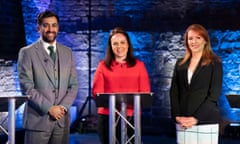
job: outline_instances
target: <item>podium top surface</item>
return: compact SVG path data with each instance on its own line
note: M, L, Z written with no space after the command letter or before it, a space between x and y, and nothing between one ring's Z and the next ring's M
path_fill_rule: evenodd
M236 94L228 94L226 95L229 103L230 104L231 108L240 108L240 95Z
M153 93L151 92L119 92L115 93L97 93L96 102L97 107L108 107L109 105L109 98L110 96L114 96L115 97L116 105L120 105L122 102L131 105L135 104L134 103L134 97L136 96L140 96L140 100L141 106L147 108L145 107L150 107L152 103L152 97Z
M10 98L19 99L27 99L31 96L25 95L23 96L19 95L17 96L11 95L7 96L0 96L0 99L12 99Z
M8 101L9 102L8 100L13 99L17 100L15 101L16 109L26 101L30 96L26 95L22 96L0 96L0 112L7 112L8 110L8 103L9 105Z
M116 95L114 96L121 95L148 95L152 96L153 94L153 92L117 92L115 93L97 93L97 96L104 95Z

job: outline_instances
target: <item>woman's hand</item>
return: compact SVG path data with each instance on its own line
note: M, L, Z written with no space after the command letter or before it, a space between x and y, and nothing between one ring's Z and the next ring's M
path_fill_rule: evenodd
M177 116L176 119L177 123L178 123L184 128L190 128L198 123L198 120L196 118L192 117L181 117Z

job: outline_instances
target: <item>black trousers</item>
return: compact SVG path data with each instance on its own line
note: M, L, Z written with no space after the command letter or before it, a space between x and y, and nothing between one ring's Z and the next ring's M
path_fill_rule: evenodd
M102 144L109 144L109 115L103 115L99 114L98 117L98 133L101 143ZM116 131L116 137L117 141L116 144L120 144L121 140L121 125L120 120L117 124ZM127 129L127 133L129 139L134 133L134 131L128 124ZM134 122L133 117L127 117L128 121L133 125ZM129 144L134 144L134 138L133 138Z

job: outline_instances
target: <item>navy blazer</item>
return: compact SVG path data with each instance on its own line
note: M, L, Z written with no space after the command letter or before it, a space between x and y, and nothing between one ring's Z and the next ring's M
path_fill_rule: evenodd
M198 120L198 124L208 124L215 123L219 122L220 118L220 114L217 103L220 95L221 94L222 84L223 71L221 62L213 62L207 65L203 66L201 64L202 60L201 59L192 77L190 85L188 82L188 68L191 61L187 61L184 65L179 65L179 59L175 65L170 92L171 107L172 117L175 121L175 116L193 116Z

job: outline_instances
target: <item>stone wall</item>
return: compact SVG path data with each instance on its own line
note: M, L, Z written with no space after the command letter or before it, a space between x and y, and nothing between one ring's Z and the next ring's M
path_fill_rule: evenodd
M214 0L206 2L202 1L197 1L177 0L173 1L153 0L120 0L116 1L98 0L91 0L91 7L89 1L83 0L22 0L22 6L26 43L30 44L38 39L39 36L36 29L36 17L39 12L48 9L54 10L60 17L60 32L58 37L58 41L72 48L76 60L79 84L79 91L74 104L79 112L83 107L84 102L90 95L93 75L100 59L104 58L105 50L109 32L114 26L122 26L128 31L132 41L136 56L143 61L144 61L150 76L152 92L154 92L152 108L143 110L143 132L160 134L174 133L174 128L170 118L169 91L173 67L177 58L181 57L184 53L183 40L183 34L186 27L191 23L199 23L204 25L209 31L211 38L214 51L222 58L224 66L224 79L222 95L219 102L223 117L238 120L238 117L231 115L231 110L225 96L227 94L239 94L239 82L235 79L239 79L239 42L239 31L236 30L240 25L238 21L231 21L239 16L239 6L240 2ZM92 114L96 114L95 102L91 101L91 109ZM88 114L88 105L84 110L83 115Z

